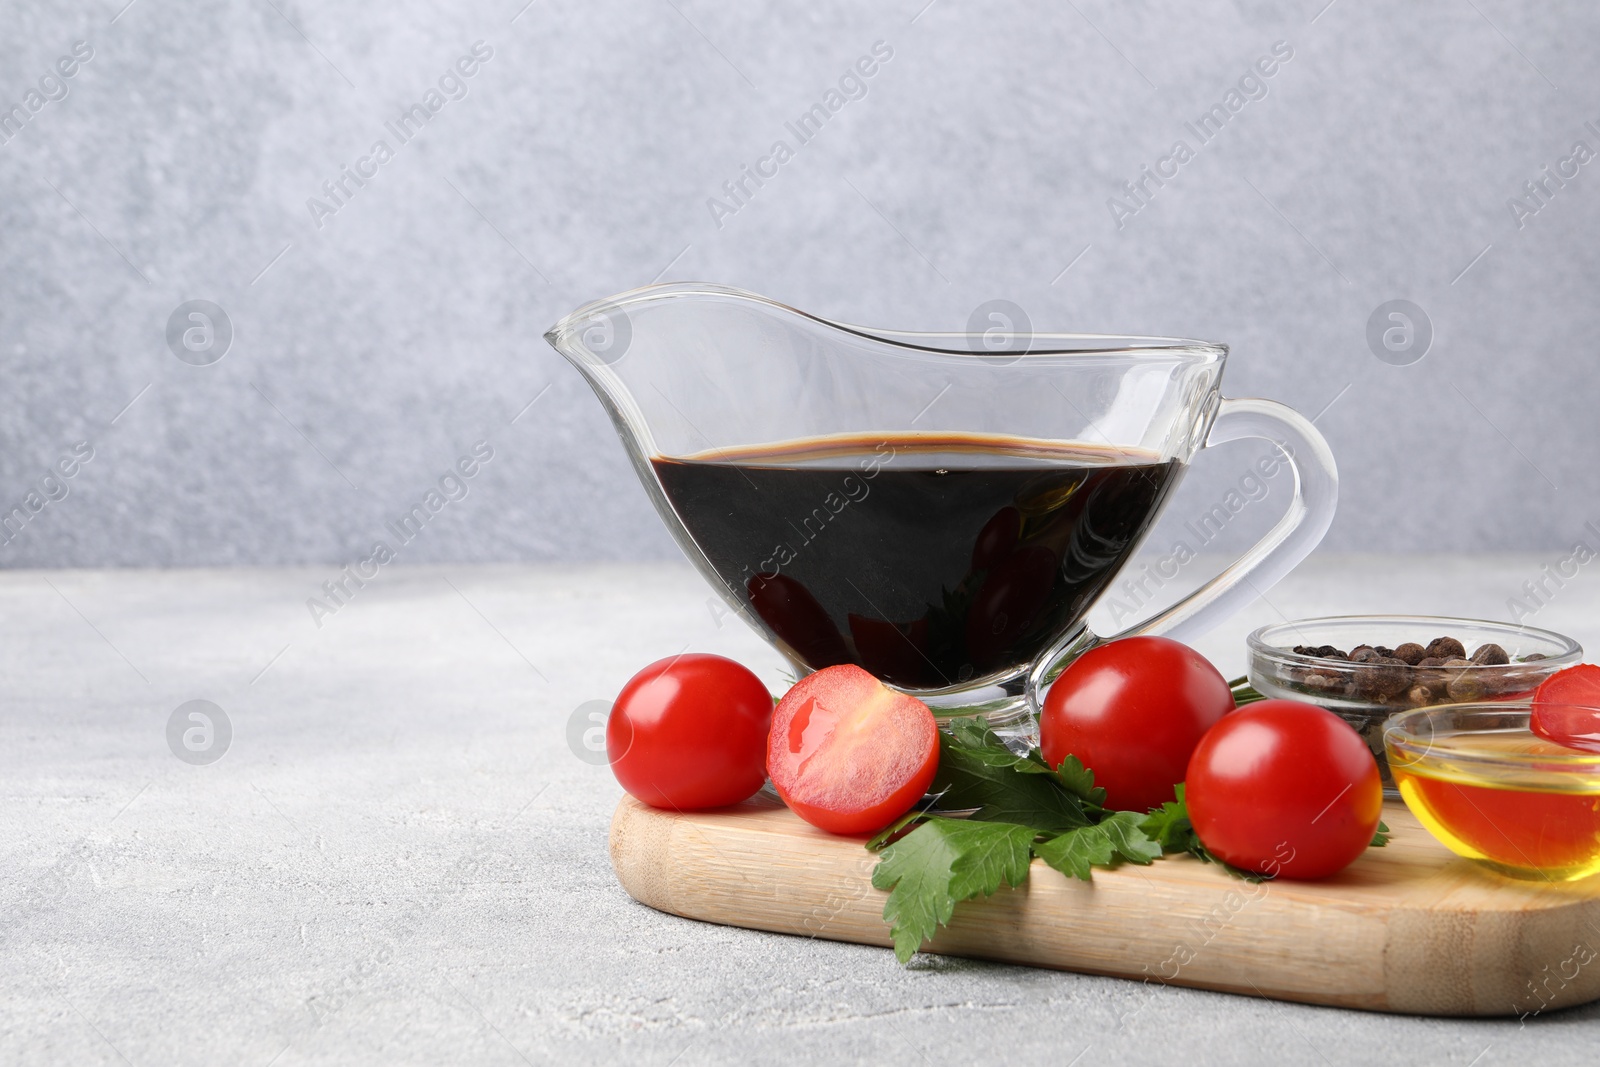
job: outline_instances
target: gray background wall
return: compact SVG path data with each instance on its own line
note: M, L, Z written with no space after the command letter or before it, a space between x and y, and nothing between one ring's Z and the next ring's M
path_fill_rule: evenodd
M480 438L496 456L404 556L407 561L672 556L594 399L539 335L574 305L661 278L724 281L836 318L880 325L960 329L980 301L1012 298L1043 328L1174 333L1231 341L1227 392L1279 397L1318 418L1342 464L1342 509L1326 544L1342 550L1557 549L1600 516L1595 342L1600 163L1587 165L1520 228L1506 202L1581 140L1600 150L1600 16L1591 5L1503 0L1224 2L931 3L473 2L373 5L300 1L0 4L0 108L17 103L81 39L94 57L0 149L0 511L15 507L77 441L92 441L94 457L0 554L9 567L351 560ZM705 204L880 39L895 57L751 202L719 227ZM1106 201L1187 132L1279 40L1294 50L1265 88L1119 231ZM215 301L236 330L229 352L209 367L181 363L164 339L169 314L190 298ZM1426 357L1402 367L1379 361L1365 336L1373 309L1398 297L1422 306L1435 333ZM414 141L401 147L383 127L480 39L494 55ZM383 137L396 157L318 229L305 201ZM1198 511L1236 476L1243 446L1191 478L1174 514Z

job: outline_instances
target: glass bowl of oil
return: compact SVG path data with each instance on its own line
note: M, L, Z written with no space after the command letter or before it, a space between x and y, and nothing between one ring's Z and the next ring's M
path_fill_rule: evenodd
M1419 708L1390 716L1383 735L1390 769L1406 806L1437 839L1454 852L1505 875L1531 880L1569 881L1600 873L1600 753L1565 747L1540 738L1530 731L1527 703L1470 703Z

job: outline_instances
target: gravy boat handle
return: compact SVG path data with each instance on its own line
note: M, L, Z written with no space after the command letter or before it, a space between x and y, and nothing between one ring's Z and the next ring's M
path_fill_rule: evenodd
M1186 642L1227 618L1283 578L1317 546L1331 523L1337 503L1337 472L1334 458L1324 438L1309 420L1287 405L1259 398L1222 399L1203 448L1249 438L1265 439L1274 445L1293 476L1293 493L1286 513L1251 549L1204 585L1164 611L1112 636L1100 636L1085 628L1073 632L1038 658L1027 682L1027 700L1036 715L1042 707L1045 691L1071 660L1096 645L1129 636L1160 635Z

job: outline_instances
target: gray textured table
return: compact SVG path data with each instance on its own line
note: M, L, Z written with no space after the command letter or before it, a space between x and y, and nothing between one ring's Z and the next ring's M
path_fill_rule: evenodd
M605 767L584 762L568 745L568 719L584 701L609 697L640 664L688 647L740 657L779 687L779 660L735 620L717 617L687 566L387 568L316 627L306 605L333 570L12 572L0 576L4 703L0 987L0 1061L8 1063L484 1063L1017 1062L1592 1064L1600 1006L1516 1023L1395 1018L951 959L922 959L903 969L883 950L708 926L656 913L632 902L612 879L604 846L617 788ZM1228 673L1239 671L1244 632L1277 616L1380 609L1499 616L1550 558L1317 559L1200 645ZM214 701L232 727L225 755L208 765L181 761L169 748L169 719L189 700ZM1582 572L1532 618L1600 649L1600 583Z

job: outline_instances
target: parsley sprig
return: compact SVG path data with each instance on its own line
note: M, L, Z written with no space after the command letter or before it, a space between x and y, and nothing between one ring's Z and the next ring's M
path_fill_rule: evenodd
M882 853L871 880L874 886L889 893L882 915L889 923L897 957L903 964L951 918L958 903L1024 884L1035 856L1065 875L1088 881L1093 867L1112 868L1124 862L1147 865L1164 854L1187 853L1207 862L1220 862L1206 852L1190 822L1181 784L1176 787L1177 799L1147 813L1106 809L1105 790L1094 785L1093 773L1071 755L1053 770L1037 749L1018 756L981 720L960 720L940 736L940 761L930 804L908 813L867 842L868 849ZM1234 874L1257 882L1263 876L1221 864ZM1387 828L1380 824L1373 846L1385 844Z

